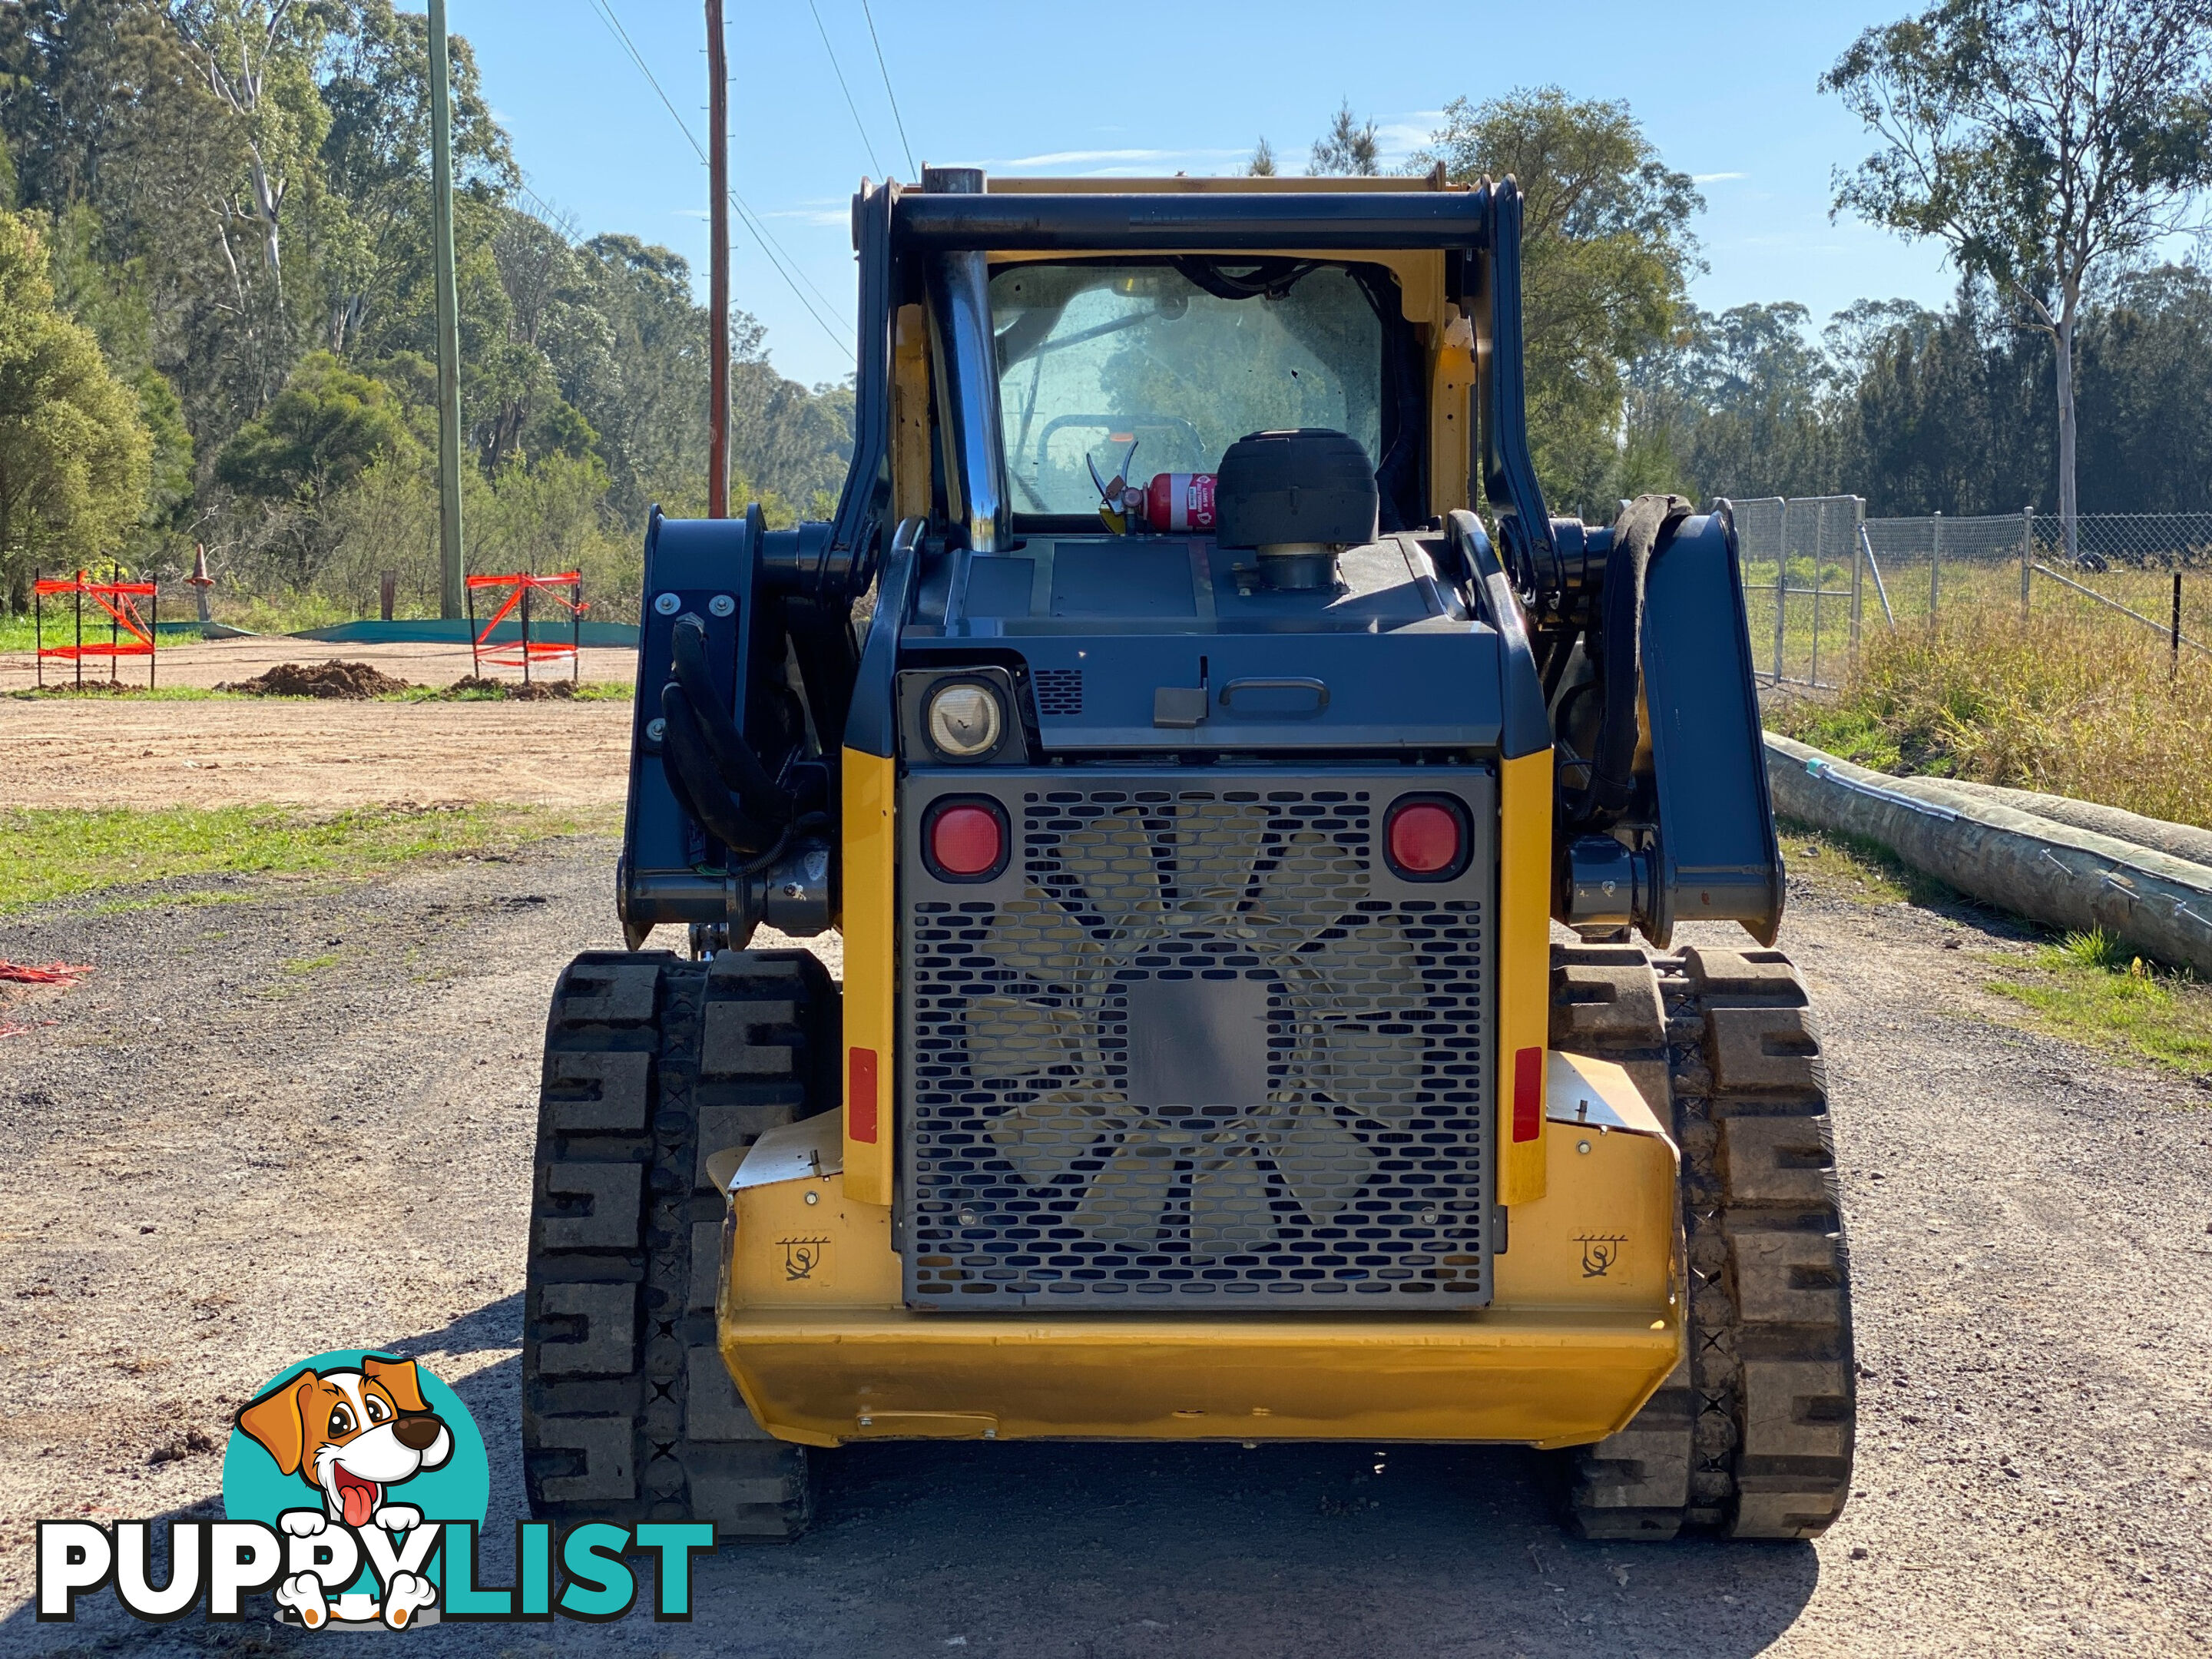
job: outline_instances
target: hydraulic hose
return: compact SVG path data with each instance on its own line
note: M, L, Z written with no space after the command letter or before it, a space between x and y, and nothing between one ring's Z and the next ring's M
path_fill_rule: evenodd
M687 811L711 834L735 853L756 854L776 844L781 833L781 824L760 822L744 812L718 770L715 757L684 687L673 681L662 688L661 708L664 722L663 748L672 789Z
M1638 739L1638 702L1642 683L1641 634L1646 577L1650 562L1677 525L1694 510L1692 502L1676 495L1645 495L1631 502L1616 522L1604 579L1600 658L1604 702L1599 733L1591 758L1589 780L1576 800L1572 815L1577 823L1609 822L1631 803L1634 792L1633 763Z
M744 815L764 823L779 825L789 820L797 808L794 800L769 772L734 723L714 686L707 658L705 629L695 617L679 617L672 632L672 671L689 702L695 726L723 783L734 793Z

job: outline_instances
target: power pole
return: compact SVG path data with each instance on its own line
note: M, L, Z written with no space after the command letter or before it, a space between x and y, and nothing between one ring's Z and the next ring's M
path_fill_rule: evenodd
M728 517L729 228L728 225L727 80L722 0L706 0L710 104L710 257L709 276L710 389L708 516L715 520Z
M453 226L449 67L445 0L428 0L432 107L434 259L434 265L439 394L439 466L441 498L441 617L458 619L464 612L464 557L461 510L461 430L457 283Z

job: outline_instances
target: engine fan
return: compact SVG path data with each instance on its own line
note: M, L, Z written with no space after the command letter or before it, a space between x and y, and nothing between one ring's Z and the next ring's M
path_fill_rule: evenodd
M1117 810L1065 836L1020 898L1000 907L984 947L1027 994L977 995L965 1012L969 1072L978 1082L1025 1084L1038 1092L991 1121L988 1139L1027 1184L1077 1196L1067 1220L1097 1239L1142 1246L1185 1235L1194 1251L1218 1255L1266 1247L1285 1222L1328 1223L1345 1209L1379 1167L1376 1133L1411 1128L1423 1103L1425 1043L1414 1024L1424 999L1417 950L1397 920L1365 915L1367 851L1311 829L1275 828L1266 806L1211 800ZM1265 1022L1258 1062L1241 1068L1194 1051L1141 1064L1147 1008L1205 1008L1209 1003Z

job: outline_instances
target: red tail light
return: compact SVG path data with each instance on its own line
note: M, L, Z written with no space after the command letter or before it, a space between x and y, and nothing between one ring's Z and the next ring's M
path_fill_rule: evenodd
M1456 802L1436 797L1413 797L1395 803L1386 820L1385 846L1389 862L1395 873L1410 880L1449 881L1462 872L1468 854L1468 841L1464 810Z
M1511 1139L1516 1143L1535 1140L1541 1133L1544 1114L1544 1049L1532 1047L1519 1049L1516 1052L1513 1087Z
M878 1143L879 1116L878 1055L874 1049L855 1047L848 1050L848 1108L847 1121L848 1133L857 1142L870 1144Z
M1005 865L1008 837L1002 813L990 805L969 801L946 804L933 809L926 824L926 848L935 875L952 880L986 880L997 874Z

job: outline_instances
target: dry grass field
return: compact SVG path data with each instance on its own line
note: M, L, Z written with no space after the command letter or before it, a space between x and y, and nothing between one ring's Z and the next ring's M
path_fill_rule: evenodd
M1770 726L1878 770L1954 776L2073 796L2175 822L2212 827L2212 658L2185 649L2177 666L2162 641L2132 624L2120 629L2076 611L2045 611L2023 620L2016 608L1965 605L1927 620L1864 634L1859 659L1838 695L1769 699Z

